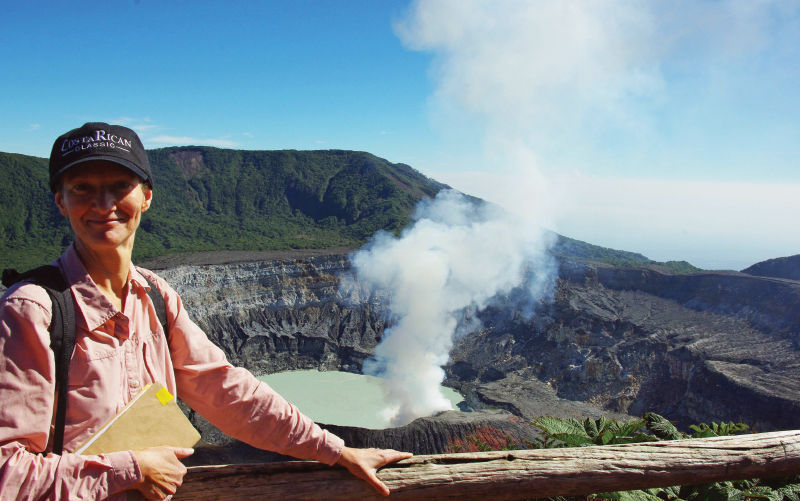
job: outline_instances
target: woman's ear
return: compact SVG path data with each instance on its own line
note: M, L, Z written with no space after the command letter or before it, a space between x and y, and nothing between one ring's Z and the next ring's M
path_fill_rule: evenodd
M68 217L68 213L66 207L64 203L60 188L54 195L54 200L59 209L60 213L65 217Z
M142 205L142 212L144 212L149 209L150 206L152 201L152 188L148 188L150 189L143 189L144 197L144 199Z

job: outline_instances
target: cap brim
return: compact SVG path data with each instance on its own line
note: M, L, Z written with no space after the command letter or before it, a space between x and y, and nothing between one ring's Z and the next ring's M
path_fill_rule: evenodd
M96 161L108 161L119 165L128 169L137 175L145 181L152 184L152 181L148 175L139 167L134 163L118 157L102 155L77 160L67 165L60 169L54 178L54 180L58 180L63 173L76 166L84 163ZM51 183L51 189L54 189L54 183Z

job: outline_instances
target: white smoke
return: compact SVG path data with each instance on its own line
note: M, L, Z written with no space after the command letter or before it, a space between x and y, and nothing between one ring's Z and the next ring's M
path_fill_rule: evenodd
M546 239L540 227L528 225L499 208L488 204L475 204L456 191L444 189L435 199L420 202L414 217L415 222L398 238L388 233L379 233L368 246L352 255L352 261L360 283L391 292L389 306L396 323L386 330L373 358L364 363L364 373L383 378L388 407L386 415L394 426L403 425L418 417L451 409L451 404L438 389L446 374L441 367L447 363L455 332L466 308L475 311L485 308L492 298L524 285L536 296L546 291L551 263L544 252ZM475 328L475 317L466 319L471 328ZM535 266L538 273L531 273Z
M392 314L396 321L376 350L375 359L365 364L365 371L385 378L392 422L397 425L451 406L438 391L458 324L465 311L478 311L495 298L523 285L540 295L553 280L553 268L545 251L550 242L541 227L554 228L559 198L540 165L556 158L561 164L543 166L555 173L575 159L601 152L610 138L627 137L629 144L648 143L655 127L652 110L667 99L663 59L685 52L693 57L738 53L759 44L765 35L765 10L777 2L738 0L723 2L584 0L416 0L393 28L408 49L430 52L434 56L431 74L437 86L431 101L432 121L450 135L479 133L484 151L481 173L460 173L480 180L479 189L491 184L502 197L494 200L516 216L489 206L477 207L453 192L445 192L418 208L415 223L398 238L385 234L378 235L369 246L353 255L359 281L390 291ZM728 31L730 24L754 28ZM710 32L713 43L702 39ZM495 167L486 175L486 165Z

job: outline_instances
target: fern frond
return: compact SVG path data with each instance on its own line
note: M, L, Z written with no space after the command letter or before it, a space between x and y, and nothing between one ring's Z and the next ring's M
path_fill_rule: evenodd
M751 500L776 501L780 501L785 497L781 492L773 491L770 487L764 486L757 486L743 492L744 499Z
M591 418L586 418L583 422L584 429L587 436L593 439L597 436L599 431L595 420Z
M550 438L560 441L573 446L585 446L596 445L589 438L584 435L563 433L557 434L550 435Z
M608 492L606 493L599 493L589 496L589 499L593 499L614 500L621 500L621 492Z
M631 491L626 491L620 492L620 501L663 501L658 496L650 493L644 490L635 490Z
M704 484L691 486L687 498L688 501L733 501L733 499L743 499L739 496L742 492L732 487L729 482L716 483Z
M596 421L596 426L598 435L602 434L606 431L607 427L611 425L616 422L616 420L608 419L602 416Z
M719 436L724 436L733 435L745 431L750 430L750 426L746 424L742 423L735 423L731 422L729 423L722 423L718 432L717 432Z
M780 493L785 501L800 501L800 485L796 484L793 486L786 486L776 489L776 492ZM793 487L797 487L796 491Z
M531 424L541 429L544 434L548 436L553 436L557 434L574 435L582 436L588 440L589 438L582 423L575 419L566 419L547 416L541 416L534 419Z
M665 418L655 413L646 413L643 417L647 424L647 429L651 431L655 436L662 440L677 440L685 438L685 434L681 433L672 423Z
M714 432L714 430L710 428L706 428L699 431L698 431L690 436L693 438L708 438L720 436L718 434Z
M636 418L623 422L616 422L610 429L614 432L616 436L621 437L626 437L631 436L642 428L647 424L645 420L640 418Z

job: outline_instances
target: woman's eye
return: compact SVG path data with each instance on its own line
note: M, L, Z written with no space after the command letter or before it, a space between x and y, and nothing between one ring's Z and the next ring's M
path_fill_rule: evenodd
M124 190L128 189L132 186L130 182L126 181L119 181L114 184L115 188L119 190Z
M89 185L84 183L79 183L72 186L72 190L75 191L80 192L84 192L89 190Z

